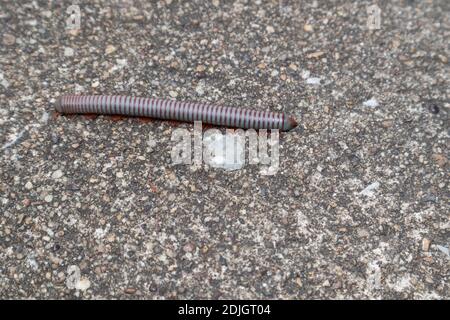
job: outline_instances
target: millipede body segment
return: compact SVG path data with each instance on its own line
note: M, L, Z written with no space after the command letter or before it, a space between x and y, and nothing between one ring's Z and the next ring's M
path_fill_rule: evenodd
M294 118L283 113L278 113L267 111L258 111L233 107L228 107L204 103L198 103L184 102L154 98L146 98L126 96L84 95L65 95L58 98L56 102L56 110L61 113L74 114L96 114L119 115L147 117L169 120L185 121L186 122L200 121L210 124L237 128L270 129L279 129L283 131L287 131L296 127L297 123Z

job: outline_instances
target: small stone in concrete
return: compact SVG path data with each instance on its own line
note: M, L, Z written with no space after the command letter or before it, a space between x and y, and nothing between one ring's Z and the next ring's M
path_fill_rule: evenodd
M52 178L54 179L58 179L62 177L63 176L63 172L59 169L55 171L52 174Z
M423 238L422 241L422 250L426 252L429 251L430 246L431 242L429 239L425 238Z
M67 57L72 57L74 54L74 50L72 48L68 47L67 46L64 50L64 55Z

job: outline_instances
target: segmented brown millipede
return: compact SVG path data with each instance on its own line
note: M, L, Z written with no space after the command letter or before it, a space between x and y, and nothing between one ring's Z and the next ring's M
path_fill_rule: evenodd
M66 95L58 98L56 102L56 110L61 113L73 114L86 113L134 116L143 116L168 120L187 121L191 122L196 121L201 121L209 124L221 126L230 126L238 128L269 129L279 129L283 131L291 130L297 126L297 122L294 117L285 115L284 113L276 113L268 111L258 111L232 107L219 106L211 104L183 102L153 98L147 98L124 96L104 96Z

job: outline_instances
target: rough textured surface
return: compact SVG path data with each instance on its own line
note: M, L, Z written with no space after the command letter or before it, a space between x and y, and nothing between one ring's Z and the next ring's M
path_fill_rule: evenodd
M146 4L142 1L81 2L81 31L65 30L68 1L2 1L0 5L0 259L0 298L345 298L450 298L448 151L450 5L447 0L421 1L379 1L382 14L381 30L366 30L368 2L334 1L187 1L166 0ZM297 114L303 128L280 136L280 171L274 176L262 176L258 165L249 165L235 171L170 164L171 136L176 124L157 121L145 123L136 119L65 117L54 115L53 101L60 94L73 92L99 94L131 94L215 102Z

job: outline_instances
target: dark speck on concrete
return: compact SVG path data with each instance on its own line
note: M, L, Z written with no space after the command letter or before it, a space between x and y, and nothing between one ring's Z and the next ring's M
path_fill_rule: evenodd
M433 114L438 114L440 110L439 106L437 104L433 103L429 105L429 111Z

